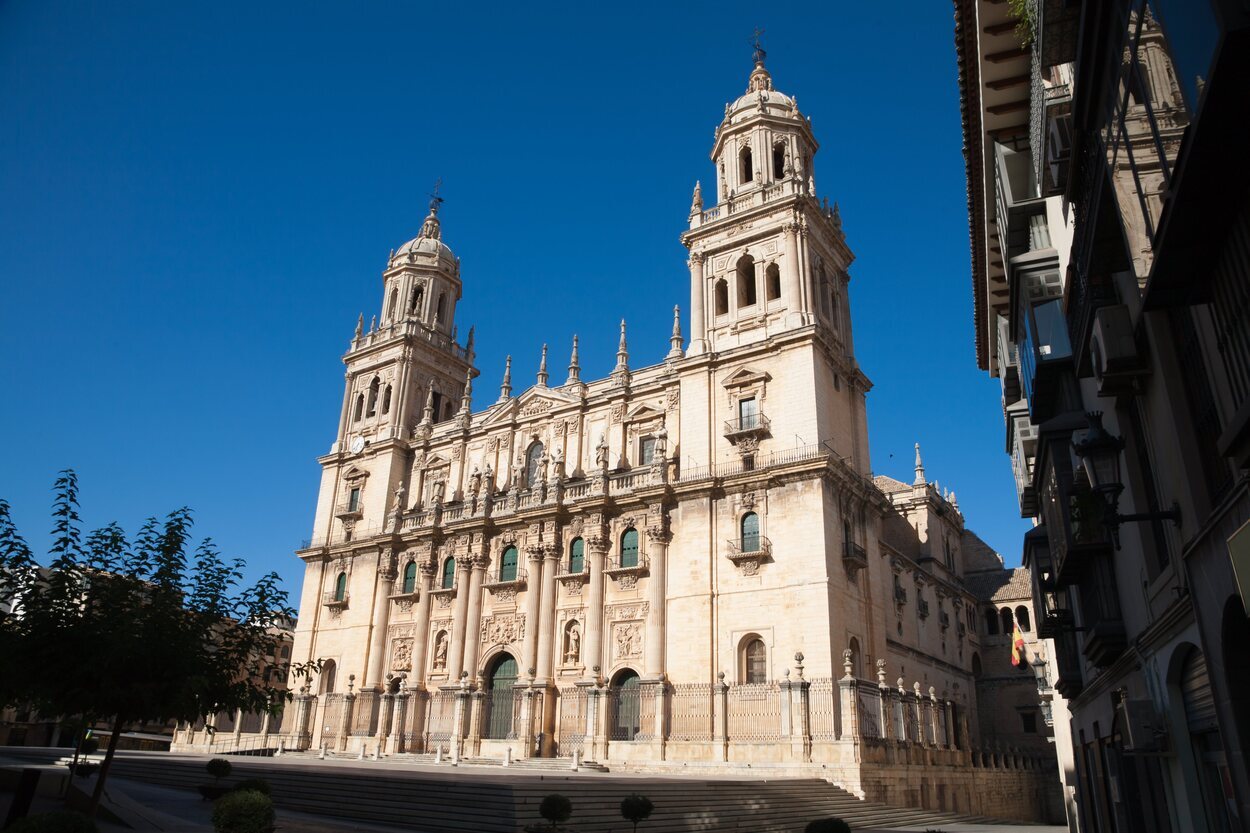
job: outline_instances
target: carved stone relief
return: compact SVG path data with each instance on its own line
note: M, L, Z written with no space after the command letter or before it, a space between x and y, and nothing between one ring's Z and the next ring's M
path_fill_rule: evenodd
M391 668L394 671L411 671L412 662L412 639L408 638L394 640L393 644Z
M613 624L612 634L613 654L613 660L621 660L641 657L643 629L640 622L618 622Z
M525 613L484 617L480 631L480 641L489 645L514 643L524 639L525 631Z

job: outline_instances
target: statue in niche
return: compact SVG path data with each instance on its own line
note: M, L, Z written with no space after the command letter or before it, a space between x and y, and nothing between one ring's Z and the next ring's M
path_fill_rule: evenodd
M436 638L433 666L434 670L446 669L448 646L448 637L446 631L441 631Z
M481 473L477 466L475 465L470 477L470 491L472 495L477 495L480 489L482 477Z
M654 453L657 460L664 460L667 458L667 445L668 433L666 428L662 425L656 434L654 448Z
M580 659L580 629L578 623L574 620L567 629L565 653L564 659L565 663L570 665L578 663Z
M564 461L563 450L560 448L556 448L552 459L553 475L556 480L562 480L564 476Z
M606 470L608 463L608 455L609 451L605 437L601 434L598 445L596 447L596 463L601 470Z
M494 492L494 473L491 465L487 463L482 476L487 495L492 495Z

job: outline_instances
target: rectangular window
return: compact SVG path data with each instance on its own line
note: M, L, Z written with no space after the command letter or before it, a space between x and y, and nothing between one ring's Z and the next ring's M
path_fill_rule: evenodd
M645 437L640 440L639 457L639 461L640 465L651 465L655 460L655 453L656 439L653 437Z
M758 405L757 400L753 397L739 400L738 405L739 427L742 429L752 429L758 427L759 418Z
M360 509L360 488L354 488L350 490L348 510L354 512Z
M1027 734L1037 734L1037 712L1029 711L1020 713L1022 724L1022 731Z

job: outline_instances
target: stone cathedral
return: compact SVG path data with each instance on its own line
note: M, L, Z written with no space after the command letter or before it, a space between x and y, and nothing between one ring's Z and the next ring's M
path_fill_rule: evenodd
M545 354L534 384L513 387L510 364L496 399L474 389L474 341L456 342L456 306L464 288L461 263L444 240L436 197L417 236L393 252L383 273L380 312L366 328L362 317L345 358L346 383L336 439L325 456L312 541L297 553L306 566L293 658L326 661L284 714L285 748L449 757L566 757L618 766L825 764L863 795L873 755L958 770L977 754L976 686L978 601L963 582L966 573L1002 570L1002 561L966 529L955 498L927 480L917 446L914 481L906 483L870 473L865 398L871 385L855 359L848 290L852 257L836 206L816 196L816 138L793 98L775 90L760 48L744 94L726 107L710 154L716 172L711 204L697 184L682 240L689 251L688 343L675 309L670 350L659 365L632 367L623 322L615 368L606 379L582 379L576 337L565 369Z

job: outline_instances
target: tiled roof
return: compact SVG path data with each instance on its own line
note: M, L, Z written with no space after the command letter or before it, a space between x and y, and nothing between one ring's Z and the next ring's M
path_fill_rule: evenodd
M874 484L883 492L888 493L907 491L912 491L913 485L906 484L885 475L876 475L873 479Z
M963 580L965 585L974 596L984 602L996 602L1015 601L1030 598L1032 591L1029 571L1022 567L967 574Z

